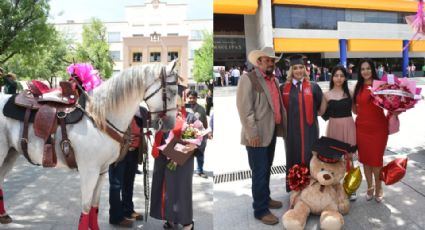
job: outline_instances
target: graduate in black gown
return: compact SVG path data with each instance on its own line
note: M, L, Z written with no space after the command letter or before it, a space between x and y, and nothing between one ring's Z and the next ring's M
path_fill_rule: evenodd
M302 55L295 55L289 58L290 66L286 83L282 85L280 89L282 94L283 100L287 113L287 137L285 141L286 161L286 171L288 177L288 172L291 167L296 164L302 164L308 167L312 156L312 146L319 136L319 126L317 116L321 116L326 109L326 105L321 88L315 82L310 82ZM286 187L287 192L291 191L287 182Z
M183 230L187 230L194 229L193 215L192 182L194 167L194 156L192 155L182 166L178 166L175 170L171 171L166 167L170 160L160 151L153 151L152 154L155 159L154 165L151 191L150 216L156 219L163 220L165 221L163 228L166 229L175 229L178 224L183 225ZM184 89L181 85L178 85L179 88L178 111L180 111L176 121L176 127L178 123L177 119L181 119L185 120L187 116L185 109L181 106L185 100L182 97ZM159 136L160 145L165 144L165 140L169 133L165 133ZM185 146L191 148L196 148L192 143ZM155 140L154 148L158 146Z

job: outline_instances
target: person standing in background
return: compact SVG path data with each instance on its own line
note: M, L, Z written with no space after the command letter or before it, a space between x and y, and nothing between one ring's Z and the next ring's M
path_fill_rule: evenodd
M109 202L110 206L109 213L109 220L110 224L130 228L133 224L133 220L142 220L143 216L134 210L133 196L134 182L139 160L139 146L143 140L141 138L140 134L143 127L143 121L140 117L134 116L130 126L131 128L131 142L127 153L122 160L111 165L109 169L109 180L110 184L109 195Z
M16 94L17 90L17 86L16 75L13 73L9 72L9 73L3 76L4 84L4 93L7 94Z
M213 107L213 97L212 90L210 89L208 89L206 97L206 107L205 105L206 113L209 117L210 116L210 112L212 107Z
M4 84L3 76L4 72L4 69L0 67L0 94L2 92L2 88Z
M194 90L190 90L187 95L188 98L188 102L185 107L187 112L187 118L186 120L189 124L194 122L197 120L201 121L205 129L209 128L208 127L207 115L205 110L202 106L197 103L198 93ZM195 150L195 155L197 162L197 175L203 178L208 178L204 171L203 164L204 166L205 151L207 143L207 138L206 134L203 138L201 145Z

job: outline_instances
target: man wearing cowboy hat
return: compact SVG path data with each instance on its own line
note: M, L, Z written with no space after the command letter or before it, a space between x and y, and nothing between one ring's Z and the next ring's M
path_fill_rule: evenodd
M275 56L273 48L269 47L265 47L261 50L254 50L249 53L247 60L255 66L255 70L243 75L240 80L237 91L237 106L242 126L241 139L241 144L246 146L248 154L249 164L252 171L252 189L254 216L265 224L272 225L279 223L278 218L271 213L269 209L278 208L282 208L282 203L271 199L269 186L270 182L271 167L273 162L277 135L286 136L286 113L284 109L280 92L279 94L278 81L274 75L275 62L280 58Z

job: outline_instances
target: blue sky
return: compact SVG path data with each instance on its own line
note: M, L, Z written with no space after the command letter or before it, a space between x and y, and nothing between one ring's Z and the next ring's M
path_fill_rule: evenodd
M78 22L87 20L93 17L95 17L107 22L112 21L123 21L125 18L124 11L124 7L128 5L141 5L145 2L152 2L149 0L71 0L50 0L50 21L56 23L65 22L68 20L73 20ZM213 7L212 0L161 0L161 2L176 3L186 3L189 5L188 14L188 19L213 19L213 12L212 14Z

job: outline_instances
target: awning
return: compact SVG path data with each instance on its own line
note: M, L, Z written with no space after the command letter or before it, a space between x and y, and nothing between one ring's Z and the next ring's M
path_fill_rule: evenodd
M214 13L217 14L251 14L251 15L256 13L258 6L258 0L214 0Z
M383 11L406 12L416 12L417 8L417 0L273 0L273 4L279 4L298 5L319 7L340 8L357 9L374 10Z
M348 51L353 52L401 52L403 48L403 45L402 40L393 40L373 39L352 39L348 40Z
M275 52L339 52L339 39L319 39L297 38L274 38L274 46Z
M412 42L409 47L409 51L416 52L425 52L425 41L421 40L417 41L412 41Z

